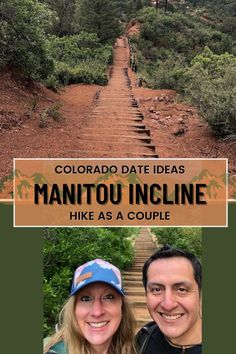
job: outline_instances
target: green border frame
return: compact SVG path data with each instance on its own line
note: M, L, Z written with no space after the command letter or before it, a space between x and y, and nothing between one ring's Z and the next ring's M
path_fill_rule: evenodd
M0 223L1 227L0 240L0 259L1 281L0 299L1 309L1 353L10 354L42 354L43 304L43 294L42 290L43 278L43 246L42 229L22 228L13 228L13 206L0 204Z
M235 343L235 323L236 307L235 303L236 295L236 275L235 277L236 269L236 203L229 204L229 228L212 228L203 230L203 354L217 354L230 353L234 351Z
M0 204L0 223L1 227L0 242L0 259L1 281L0 301L1 305L1 352L8 354L42 354L43 305L43 294L42 290L43 276L43 244L42 229L24 228L13 228L13 206ZM236 291L235 287L236 257L236 203L230 203L229 208L229 228L208 228L203 230L203 349L203 354L219 354L232 352L234 345L235 319L236 311L235 301Z

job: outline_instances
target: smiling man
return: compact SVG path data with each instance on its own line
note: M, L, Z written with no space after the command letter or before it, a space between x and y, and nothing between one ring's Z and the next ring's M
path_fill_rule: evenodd
M183 250L164 246L153 254L146 262L143 268L143 283L145 288L147 300L147 306L154 321L143 327L136 335L136 342L139 354L201 354L202 350L202 327L201 304L202 272L201 264L195 256Z

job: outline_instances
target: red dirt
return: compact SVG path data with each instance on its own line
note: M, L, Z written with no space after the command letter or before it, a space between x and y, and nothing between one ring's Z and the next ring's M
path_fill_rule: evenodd
M94 103L96 91L100 88L95 85L70 85L56 93L46 89L40 85L36 84L29 88L13 78L9 73L2 73L0 81L0 147L1 153L0 180L10 175L13 169L13 158L20 157L78 157L76 151L68 153L70 149L72 142L78 140L80 128L84 123L86 116L92 109ZM56 122L49 118L47 127L43 128L39 128L40 115L45 109L58 103L62 103L61 114L65 119L60 122ZM12 188L7 188L6 193L0 193L1 198L5 198L9 197L9 190ZM35 110L32 111L32 104L37 101ZM9 121L10 115L14 120Z
M145 117L144 122L147 128L151 129L152 142L155 144L158 155L162 158L227 158L230 177L229 192L229 198L235 198L236 168L236 141L229 142L222 139L217 139L212 132L209 126L197 113L195 108L186 104L177 102L176 97L176 92L172 90L154 90L142 88L134 88L134 93L139 103L140 109ZM133 85L137 75L131 74Z
M50 91L37 84L27 87L22 82L12 78L9 73L2 73L0 81L0 145L1 153L0 180L9 175L12 171L13 157L94 157L90 149L85 150L87 142L99 157L105 157L104 148L100 144L97 135L102 134L111 134L112 125L108 118L116 108L126 112L124 101L118 99L126 89L121 89L123 80L119 75L119 65L126 67L128 62L127 49L119 44L116 48L116 60L114 67L115 76L106 88L95 85L71 85L56 93ZM169 90L153 90L141 87L135 87L136 76L129 68L128 73L131 80L134 95L139 104L139 109L144 115L144 125L151 130L152 143L156 146L156 153L161 157L211 157L215 158L223 157L229 159L229 168L231 175L236 177L236 145L215 138L207 124L200 119L194 108L182 103L176 103L176 92ZM40 115L41 111L59 102L63 103L61 113L65 120L60 122L54 122L51 118L45 128L39 128ZM117 89L120 90L120 94L116 90L117 107L106 97ZM10 198L11 183L1 194L0 198ZM116 156L129 156L127 152L115 150ZM100 106L106 113L100 113L99 120L96 115ZM84 140L83 134L87 135L90 130L90 136ZM115 149L115 145L111 144L109 150ZM31 109L36 101L36 106L34 110ZM102 128L97 127L97 121ZM114 129L114 134L118 132ZM83 149L84 153L79 152Z

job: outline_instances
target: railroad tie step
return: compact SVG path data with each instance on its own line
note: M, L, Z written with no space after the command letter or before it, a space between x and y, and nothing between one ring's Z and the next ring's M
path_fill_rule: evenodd
M145 125L144 128L134 128L130 126L127 127L123 126L116 129L112 128L105 128L101 127L101 134L105 134L108 133L112 135L113 131L117 131L122 134L126 133L130 133L145 134L149 136L150 136L150 129L145 128ZM86 127L82 128L81 133L85 132L90 133L97 132L98 130L97 126L95 127Z
M121 143L119 142L111 142L97 141L96 143L100 142L99 143L99 147L100 151L103 150L110 150L114 149L115 152L115 149L117 154L119 152L118 157L122 155L122 153L135 153L140 155L148 152L151 151L155 153L155 145L147 143L141 142L140 143L136 142ZM79 140L78 143L78 150L82 150L85 149L93 151L97 151L98 149L98 145L94 143L96 142L92 142L89 140Z
M140 123L138 122L142 123L143 121L142 117L138 116L132 116L128 117L124 117L122 118L122 122L128 122L126 123L131 122L135 122ZM113 123L119 123L120 121L121 120L117 117L115 118L114 116L111 120L108 116L107 118L109 119L109 124L113 126ZM90 117L93 119L97 118L95 119L99 120L101 116L99 115L94 115Z
M109 73L110 78L107 86L101 89L98 99L95 101L93 110L86 121L87 127L82 128L78 137L78 147L77 151L83 156L89 156L94 157L98 156L109 157L125 157L158 158L158 154L155 151L155 146L152 142L150 129L146 128L143 122L144 117L139 108L139 104L133 92L132 83L127 64L127 53L125 48L120 42L117 48L114 52L114 60L113 65ZM135 261L133 270L140 269L144 258L140 258L140 262ZM105 127L103 122L107 119L108 127ZM137 244L136 257L140 247ZM150 251L148 244L146 252Z
M126 138L123 142L122 138L119 138L119 141L116 141L112 140L108 141L108 140L104 141L104 138L96 139L95 141L91 142L91 136L90 136L82 138L78 137L79 139L78 145L81 146L84 144L88 144L88 148L89 148L89 144L95 148L97 149L97 143L99 143L99 145L102 149L102 147L111 149L114 146L115 149L119 150L123 150L128 147L134 152L135 148L145 148L146 150L150 150L155 152L155 145L152 144L148 142L143 141L139 139L131 139L133 140Z
M134 295L129 295L128 298L129 302L133 308L137 307L141 308L139 307L146 307L146 298L144 296Z
M109 120L109 124L110 126L112 122L117 122L115 123L119 124L119 122L124 122L128 121L137 120L141 122L143 121L143 117L141 115L137 114L128 114L130 113L122 114L118 115L117 113L112 114L105 112L107 113L103 114L100 112L93 112L95 113L91 114L90 119L95 119L99 120L103 119L107 119Z
M143 122L141 123L123 122L117 122L116 124L112 124L112 128L114 131L121 129L126 129L124 128L132 129L136 129L140 131L141 129L141 131L146 129L145 124L144 126ZM85 127L82 129L91 129L104 128L104 124L103 123L99 125L97 125L97 124L93 126L89 127ZM111 129L111 128L107 128L107 129Z
M112 134L106 135L102 132L99 134L87 134L82 132L79 137L80 140L90 140L92 136L94 141L95 138L98 141L102 141L106 140L107 142L111 141L109 140L110 138L112 143L114 139L120 140L119 141L119 143L127 142L132 141L130 142L137 140L142 142L149 143L151 142L151 138L148 136L141 136L140 134L135 136L131 135L116 135Z
M144 288L136 288L131 286L128 288L123 289L125 290L125 294L129 296L145 296L145 292Z
M158 158L158 155L154 153L140 152L120 151L94 150L92 150L88 149L85 145L84 149L77 149L68 151L68 153L72 155L74 154L78 157L78 153L81 158L89 157L92 158L102 158L100 157L107 158L122 158L120 159L127 158L144 158L142 159L148 158L146 159L153 158Z

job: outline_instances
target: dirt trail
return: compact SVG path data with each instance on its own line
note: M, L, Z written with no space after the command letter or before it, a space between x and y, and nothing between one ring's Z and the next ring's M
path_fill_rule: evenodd
M54 93L38 85L33 88L28 88L7 73L0 78L0 149L1 153L0 176L0 181L4 182L4 187L0 194L0 198L11 198L12 180L4 180L12 173L13 157L65 157L69 158L90 157L138 157L185 158L229 158L230 186L230 198L236 198L236 142L217 139L213 134L207 123L200 119L195 108L178 101L174 90L154 90L143 87L135 87L137 77L128 66L129 60L129 50L126 37L121 37L117 41L114 51L114 61L110 74L110 79L107 86L89 85L80 84L67 86L58 93ZM64 104L61 111L66 120L58 123L51 120L46 128L39 128L40 115L44 109L58 102ZM30 106L34 100L38 102L34 111L30 110Z
M150 232L147 228L141 228L140 236L136 239L135 246L135 256L133 265L123 273L124 277L125 284L124 288L127 295L130 303L133 309L136 321L137 329L141 328L146 323L151 320L146 304L146 300L144 288L142 282L142 270L144 262L153 254L156 249L156 246L152 239Z
M139 109L132 90L131 82L129 77L127 64L129 59L129 55L127 45L127 40L124 36L116 40L116 48L114 52L114 63L110 75L110 79L108 85L100 90L97 95L98 96L96 104L94 108L86 120L86 124L81 128L77 151L79 156L84 157L158 157L155 153L155 146L151 143L150 130L145 128L143 121L143 116Z

